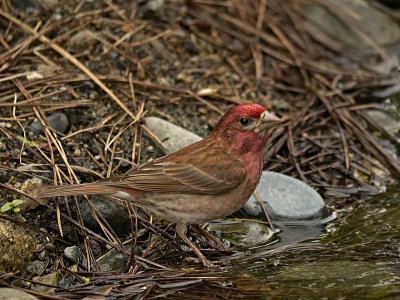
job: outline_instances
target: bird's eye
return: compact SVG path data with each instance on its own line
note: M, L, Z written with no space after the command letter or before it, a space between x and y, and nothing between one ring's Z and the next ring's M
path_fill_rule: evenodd
M240 120L241 125L245 126L249 124L249 120L246 118L244 117L243 116Z

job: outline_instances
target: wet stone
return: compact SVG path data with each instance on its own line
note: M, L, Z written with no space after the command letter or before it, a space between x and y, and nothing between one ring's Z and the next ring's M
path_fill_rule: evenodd
M264 244L272 241L274 232L270 228L264 224L256 222L250 221L242 221L238 222L234 221L225 221L223 222L213 222L209 223L209 228L213 231L221 231L222 239L236 245L244 247L252 247L256 245Z
M389 270L378 263L358 261L344 261L339 260L335 261L308 262L297 264L291 264L288 268L284 269L276 275L274 279L283 284L302 283L313 282L315 288L319 287L323 288L326 287L326 282L331 282L329 290L338 292L344 289L352 287L370 287L380 285L385 285L389 286L393 276L395 269ZM390 295L391 290L387 290L388 294L384 293L382 296L375 299L391 299L384 297Z

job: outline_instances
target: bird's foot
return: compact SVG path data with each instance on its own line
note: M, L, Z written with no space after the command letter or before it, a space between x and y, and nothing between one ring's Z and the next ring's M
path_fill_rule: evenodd
M209 241L212 248L222 251L225 251L226 249L223 242L218 238L210 233L199 225L192 225L196 231L197 231Z
M186 234L187 228L186 224L178 223L176 227L176 231L179 236L180 236L182 240L186 242L186 243L192 250L197 256L199 261L206 267L211 268L216 266L208 260L207 259L197 247L187 238Z

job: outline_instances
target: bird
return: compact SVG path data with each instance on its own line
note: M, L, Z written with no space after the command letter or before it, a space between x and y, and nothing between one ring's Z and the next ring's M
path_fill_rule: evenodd
M214 266L188 238L186 234L188 225L195 225L223 218L230 215L241 208L250 197L256 188L261 176L263 168L263 149L269 137L271 130L282 123L281 119L260 105L254 104L241 104L234 106L223 115L209 135L200 141L182 148L176 152L156 159L146 163L121 175L111 177L91 183L64 185L44 185L39 193L39 197L53 197L75 195L101 195L130 201L135 205L143 208L166 220L176 223L176 232L179 236L194 252L206 268Z

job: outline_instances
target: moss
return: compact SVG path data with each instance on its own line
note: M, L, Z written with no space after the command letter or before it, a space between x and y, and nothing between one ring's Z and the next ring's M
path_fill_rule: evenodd
M33 253L36 249L37 244L34 236L30 232L14 223L8 221L0 220L0 270L8 272L15 272L19 271L23 277L25 274L27 265L32 261L34 257Z

